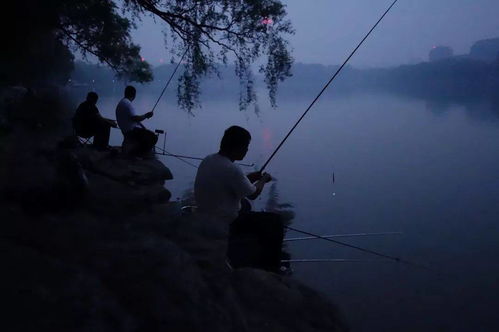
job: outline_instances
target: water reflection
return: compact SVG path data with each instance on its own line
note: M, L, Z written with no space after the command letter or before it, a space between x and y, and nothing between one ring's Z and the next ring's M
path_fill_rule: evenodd
M463 98L459 99L443 98L441 97L437 98L425 98L426 109L435 115L448 115L449 113L457 108L463 107L469 119L473 121L477 121L497 123L499 122L499 97L480 99L475 98L471 99Z
M266 153L270 155L274 146L274 144L272 138L272 132L270 128L268 127L264 127L263 130L262 136L263 144L263 148Z
M499 98L496 99L487 100L483 101L479 101L465 104L465 107L467 115L471 120L476 121L492 122L499 125Z
M451 108L452 104L448 101L444 100L426 100L426 110L429 111L435 115L443 115L447 113Z

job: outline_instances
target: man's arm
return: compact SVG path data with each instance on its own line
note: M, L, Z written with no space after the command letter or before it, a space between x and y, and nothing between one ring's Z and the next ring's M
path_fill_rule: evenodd
M249 180L251 183L255 183L257 181L261 179L262 175L262 173L258 171L247 174L246 176Z
M256 188L256 191L252 194L246 197L251 200L255 200L261 193L266 183L271 181L272 178L271 178L270 174L266 173L261 174L260 172L261 175L259 180L255 183L254 184ZM247 175L250 180L250 174L252 177L256 177L256 175L252 175L255 173L251 173Z
M117 128L117 124L115 120L110 119L102 117L103 116L99 113L97 113L97 117L106 122L112 127L115 128Z
M153 116L153 112L149 112L142 115L135 115L131 117L132 120L136 122L141 122L146 119L151 118Z

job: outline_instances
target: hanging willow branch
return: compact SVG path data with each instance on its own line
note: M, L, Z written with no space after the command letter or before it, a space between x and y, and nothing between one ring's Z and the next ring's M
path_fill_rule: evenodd
M214 73L219 74L217 64L227 64L230 60L235 66L235 71L241 82L240 108L244 109L256 99L251 65L262 56L266 58L266 62L258 69L264 74L271 104L276 106L276 94L278 83L290 75L292 61L286 36L293 33L290 22L286 18L285 6L279 0L265 0L261 1L251 0L207 0L203 1L195 0L178 1L158 0L125 0L126 8L134 13L136 17L149 14L164 21L168 27L167 37L171 39L170 51L178 56L189 48L184 67L185 71L179 79L178 97L180 107L189 110L199 104L200 78Z

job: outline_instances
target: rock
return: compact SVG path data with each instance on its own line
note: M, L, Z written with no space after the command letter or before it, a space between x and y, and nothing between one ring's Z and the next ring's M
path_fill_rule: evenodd
M247 322L250 330L259 331L298 331L302 332L309 331L345 331L346 328L336 308L320 295L289 277L283 277L260 270L246 268L234 271L232 282L244 311L247 315Z
M7 145L5 162L0 164L0 180L2 195L0 199L0 257L2 269L0 276L0 300L3 305L2 328L7 331L194 331L346 331L335 308L319 295L296 281L266 272L251 269L231 270L226 263L227 237L228 224L199 215L182 216L179 204L169 201L171 194L164 186L165 181L173 178L169 169L155 159L133 160L121 158L119 154L97 151L68 141L56 148L57 141L47 138L48 132L62 123L44 124L40 129L24 126L17 127L6 138ZM38 117L25 116L36 122Z
M149 331L204 331L208 325L219 331L230 330L231 323L224 310L217 303L201 272L191 257L172 243L165 239L151 237L133 241L118 243L111 243L99 250L99 255L106 257L106 261L96 268L109 288L119 299L121 304L137 317L141 323L138 330Z
M152 205L150 209L123 215L82 208L55 215L47 215L35 218L25 214L22 208L1 206L2 220L0 232L6 238L0 251L6 272L2 273L2 285L10 287L2 291L2 299L13 312L8 323L22 331L41 330L102 331L286 331L346 331L334 307L319 295L296 281L263 271L251 269L230 270L225 263L226 242L224 225L198 215L181 216L179 207L168 205ZM127 186L101 176L97 181L107 180L106 186L121 188L126 192ZM97 180L89 176L89 184Z
M126 182L131 184L146 185L157 183L163 183L164 181L173 179L172 173L165 165L155 158L145 159L132 159L106 151L100 151L89 148L79 148L76 152L84 167L94 172L122 182Z
M122 307L96 276L80 270L30 248L3 241L0 244L0 255L2 262L2 273L0 279L2 297L1 301L3 310L2 327L5 331L111 331L132 331L133 319Z

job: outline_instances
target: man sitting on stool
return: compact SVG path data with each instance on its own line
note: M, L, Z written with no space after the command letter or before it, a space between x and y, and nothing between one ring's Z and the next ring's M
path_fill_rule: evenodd
M155 145L158 139L156 135L151 131L145 128L141 122L152 117L154 112L149 112L142 115L137 115L133 106L132 103L136 96L136 89L132 86L126 86L125 91L124 98L119 102L116 108L116 116L119 127L121 129L124 136L124 149L128 150L127 153L134 155L143 155L149 153Z
M99 149L106 149L108 148L110 133L110 128L112 127L116 128L117 124L114 120L103 118L100 114L96 104L98 100L98 95L94 92L89 92L84 102L80 104L76 111L73 121L73 125L76 135L82 137L87 138L94 137L93 146Z
M251 266L279 273L284 231L280 216L274 213L260 212L251 212L249 202L246 208L241 209L241 201L247 198L254 200L260 195L266 183L271 180L271 176L266 173L255 172L245 175L238 165L233 162L237 160L242 160L246 155L251 138L250 133L242 127L232 126L226 130L221 141L219 152L208 156L201 162L197 172L194 188L196 202L200 213L215 218L229 227L229 245L227 254L233 267ZM240 259L248 249L240 246L241 239L249 236L256 239L259 249L255 259Z

